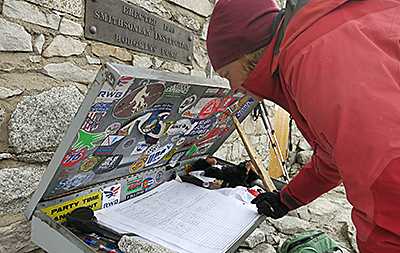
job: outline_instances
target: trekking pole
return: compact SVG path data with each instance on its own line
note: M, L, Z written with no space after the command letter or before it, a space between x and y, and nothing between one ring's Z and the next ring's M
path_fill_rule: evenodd
M289 182L289 178L288 174L286 170L285 163L283 156L280 150L279 144L277 140L275 135L275 131L273 128L268 115L268 112L263 102L259 102L259 106L261 103L262 107L260 106L261 113L260 113L265 129L266 127L268 137L269 137L271 144L278 161L278 163L282 172L286 182L288 183ZM268 127L266 118L268 119L269 125L271 127ZM271 134L269 131L271 128Z
M286 183L289 183L289 178L288 174L286 170L286 163L284 162L280 162L283 160L283 156L280 150L280 148L277 140L275 135L275 131L272 126L270 119L268 115L268 112L265 106L264 101L260 102L258 106L259 106L261 111L264 111L260 113L264 126L267 130L267 134L269 138L275 154L285 179ZM296 209L297 217L302 218L298 209ZM267 124L267 120L264 118L268 118L268 123L269 121L270 128L269 128ZM261 110L261 108L260 104L263 106L261 107L265 110ZM272 139L271 134L274 138L275 142ZM270 129L271 129L271 133L270 135L269 130ZM278 149L278 151L275 150Z

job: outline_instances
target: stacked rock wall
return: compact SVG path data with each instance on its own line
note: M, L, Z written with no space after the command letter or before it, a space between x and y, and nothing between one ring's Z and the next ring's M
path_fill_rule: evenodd
M0 248L0 252L27 252L38 248L29 241L30 227L23 214L27 204L40 179L92 82L102 63L112 62L196 76L220 78L214 74L210 76L210 66L206 51L205 41L209 18L215 2L207 0L190 1L186 0L126 0L126 2L190 31L194 34L193 65L187 65L127 49L84 38L85 0L0 0L0 68ZM243 123L245 129L265 165L268 166L269 158L268 140L260 118L254 123L250 117ZM220 158L236 163L249 158L238 136L235 132L216 154Z

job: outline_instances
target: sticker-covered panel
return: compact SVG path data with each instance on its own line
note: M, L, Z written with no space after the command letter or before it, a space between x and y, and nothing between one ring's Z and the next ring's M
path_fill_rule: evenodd
M89 108L80 107L80 111L86 110L84 118L76 133L71 140L47 189L44 198L60 195L99 183L139 173L162 166L173 168L179 165L180 161L215 152L222 143L232 132L235 128L231 118L234 114L242 121L255 104L251 98L231 94L229 87L217 84L208 79L202 79L203 83L192 82L186 77L181 80L180 75L174 74L165 78L162 73L159 78L157 74L165 72L156 71L151 75L139 75L136 67L130 74L130 67L113 64L108 64L103 66L96 79L101 87ZM138 181L146 179L136 179L130 182L132 193ZM157 179L147 180L145 184L151 184ZM109 201L106 205L115 202L116 198Z

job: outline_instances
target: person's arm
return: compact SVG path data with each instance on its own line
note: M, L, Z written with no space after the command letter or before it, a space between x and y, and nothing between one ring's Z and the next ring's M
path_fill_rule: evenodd
M281 201L292 210L298 207L309 203L323 194L334 188L342 182L338 170L334 165L327 162L331 160L331 156L319 147L317 145L317 154L314 154L311 161L302 168L297 176L290 181L281 191Z

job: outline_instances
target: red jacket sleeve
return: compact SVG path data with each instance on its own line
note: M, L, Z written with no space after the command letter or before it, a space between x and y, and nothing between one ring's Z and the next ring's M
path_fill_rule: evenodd
M311 161L302 168L297 176L290 181L281 191L281 201L292 210L309 203L324 193L325 193L334 188L341 183L341 179L338 170L333 164L328 162L331 156L318 146L314 146L314 154Z

